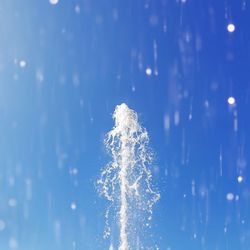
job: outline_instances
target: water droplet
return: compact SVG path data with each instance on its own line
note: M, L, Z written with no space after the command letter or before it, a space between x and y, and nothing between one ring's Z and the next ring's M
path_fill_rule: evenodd
M234 105L236 102L235 98L231 96L231 97L228 98L228 102L230 105Z
M9 239L9 248L12 249L17 249L18 247L18 243L16 239L12 237Z
M79 5L76 5L75 7L75 11L78 15L79 14L81 10Z
M10 207L14 207L18 204L17 203L16 199L12 198L10 199L9 199L8 203Z
M72 210L76 210L77 207L75 202L72 202L71 204L71 208Z
M23 68L26 66L26 61L25 60L21 60L19 63L20 67Z
M227 193L226 198L228 201L233 201L234 197L234 194L232 193Z
M49 0L50 2L50 4L54 5L58 4L59 0Z
M152 69L148 67L146 69L146 74L149 76L151 76L152 72Z
M235 25L233 23L229 23L227 27L228 32L232 33L233 32L235 31Z
M240 184L243 180L243 177L242 176L238 176L237 180Z

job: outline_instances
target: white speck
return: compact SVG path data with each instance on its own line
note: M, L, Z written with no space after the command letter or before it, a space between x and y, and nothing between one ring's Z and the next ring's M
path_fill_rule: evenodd
M207 100L205 100L204 105L206 108L209 108L209 101Z
M2 220L0 220L0 231L3 231L5 228L5 222Z
M228 32L232 33L233 32L235 31L235 25L233 23L229 23L227 27Z
M80 7L81 6L77 5L75 7L75 11L78 15L80 12Z
M73 168L72 170L72 174L75 175L79 174L78 173L78 169L77 168Z
M234 105L236 101L234 97L233 98L232 96L228 98L228 102L230 105Z
M16 239L12 237L12 238L9 239L9 248L12 249L17 249L18 247L18 243Z
M174 124L177 126L180 122L180 115L179 111L175 111L174 116Z
M72 202L71 205L71 209L73 210L77 209L75 208L77 207L75 202Z
M166 21L164 21L163 28L164 33L168 32L167 31L167 26Z
M49 0L49 2L53 5L54 5L58 4L59 0Z
M226 195L226 199L229 201L232 201L234 198L234 194L233 193L229 193Z
M152 73L152 69L148 67L146 69L146 73L149 77Z
M233 123L234 131L237 132L238 130L238 122L237 117L235 117Z
M187 43L191 42L192 36L192 34L188 31L187 30L184 34L184 41Z
M164 117L164 127L166 131L169 131L170 129L170 117L167 113Z
M13 198L11 198L10 200L9 198L8 205L11 207L15 207L17 205L17 201Z
M43 71L41 69L37 69L36 74L36 79L39 83L43 82L44 78Z
M158 69L156 67L154 70L154 75L157 76L159 75Z
M20 67L24 68L26 65L26 61L22 60L19 62Z
M165 176L168 176L168 169L166 168L164 172Z
M196 195L195 188L195 182L193 179L191 183L191 188L192 196L195 196Z
M239 184L240 183L243 181L243 177L242 176L238 176L237 181L238 179Z

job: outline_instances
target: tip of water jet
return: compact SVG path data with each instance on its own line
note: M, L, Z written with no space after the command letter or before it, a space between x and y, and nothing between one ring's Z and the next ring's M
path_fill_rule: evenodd
M121 104L116 106L116 109L127 110L129 110L129 108L127 104L123 103L121 103Z
M128 107L127 104L123 103L122 103L119 105L118 106L124 107Z
M137 114L124 103L121 104L116 106L113 116L113 118L115 121L116 132L117 131L121 131L119 132L123 133L129 129L129 131L133 133L134 132L139 129L140 126L139 126Z

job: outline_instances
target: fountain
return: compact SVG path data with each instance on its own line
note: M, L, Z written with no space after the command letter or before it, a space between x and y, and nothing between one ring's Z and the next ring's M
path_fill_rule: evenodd
M110 224L110 211L113 210L113 221L116 221L119 233L118 248L120 250L140 249L140 236L142 237L145 227L149 227L152 216L152 207L160 197L159 193L152 188L152 174L149 167L152 160L152 154L148 147L149 140L147 131L139 123L137 114L124 103L117 106L112 117L115 121L115 125L111 131L106 134L105 144L112 157L112 161L103 169L98 184L101 194L110 201L110 206L107 211L106 215L107 223L104 236L108 237L112 232Z

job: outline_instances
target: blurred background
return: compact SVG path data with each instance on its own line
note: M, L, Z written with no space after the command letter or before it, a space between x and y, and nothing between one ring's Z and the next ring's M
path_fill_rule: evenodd
M155 157L152 167L154 182L161 194L161 200L155 205L150 235L151 249L174 250L250 250L250 183L249 179L250 135L250 24L249 2L245 0L204 1L190 0L44 0L35 1L1 0L0 7L0 232L0 249L41 250L93 250L112 249L110 241L103 238L107 201L100 197L95 186L101 170L110 160L103 144L104 135L113 127L112 114L116 105L124 102L138 113L141 123L147 128Z

